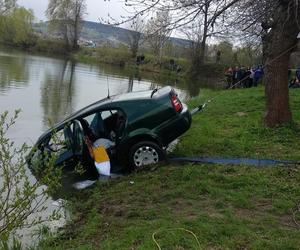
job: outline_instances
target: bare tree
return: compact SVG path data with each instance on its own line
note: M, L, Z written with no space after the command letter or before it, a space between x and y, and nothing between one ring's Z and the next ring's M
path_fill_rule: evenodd
M168 12L172 19L168 26L169 29L177 29L185 26L188 24L196 22L201 28L201 37L202 37L200 49L200 63L204 62L207 39L212 36L214 36L219 33L229 8L241 0L189 0L185 1L179 0L175 0L171 1L167 0L128 0L124 5L134 7L135 11L135 14L127 17L125 17L125 21L135 18L140 15L145 15L153 10L158 11L163 11Z
M260 37L263 45L263 60L265 67L265 84L266 106L266 111L264 119L266 125L271 127L292 121L292 116L289 105L288 76L289 59L292 52L297 45L297 36L300 31L300 0L279 0L249 1L242 1L237 5L235 10L238 15L234 21L246 35L254 37Z
M63 36L65 43L66 46L69 47L68 28L68 24L66 20L67 16L66 14L69 10L69 6L68 5L69 1L50 0L48 4L48 7L46 11L46 16L49 18L50 22L50 29L52 29L56 31Z
M263 45L263 56L265 64L265 83L266 107L265 124L272 127L293 120L289 106L289 99L287 82L288 80L288 70L289 58L293 48L297 46L297 36L300 30L300 0L264 0L260 1L244 0L221 0L217 1L187 0L189 1L175 0L171 1L167 0L127 0L125 5L133 7L136 13L128 18L134 18L138 15L144 15L154 10L160 10L169 11L172 16L172 21L169 28L178 28L194 21L200 14L205 20L204 12L209 2L214 9L210 23L211 28L218 24L217 21L222 22L226 21L224 13L230 10L230 19L235 18L235 23L243 26L242 31L259 34L262 39Z
M15 6L16 8L16 0L0 0L0 15L4 15L5 14L9 11L13 9Z
M273 18L262 21L263 34L262 36L264 56L266 76L265 78L266 86L265 90L266 96L266 108L265 123L269 126L275 126L282 123L291 122L292 116L289 105L289 96L287 83L288 81L288 74L289 60L292 49L296 47L297 43L297 36L300 31L300 5L299 0L282 1L276 0L276 6L278 3L278 8L272 9L272 13L270 13Z
M127 43L130 50L133 58L135 58L137 55L138 51L143 39L145 28L145 24L141 17L137 17L129 23L129 26L130 32L127 33Z
M63 37L65 41L66 47L70 47L74 50L78 49L78 40L80 32L81 26L81 22L85 13L86 7L85 0L50 0L47 9L46 14L49 19L53 29L59 32Z
M154 53L158 57L159 65L162 62L163 50L165 46L167 41L168 41L172 31L173 30L169 28L169 26L171 22L171 17L169 11L159 11L155 13L155 17L152 17L148 22L146 28L146 32L147 40Z
M199 64L203 64L204 62L206 51L206 44L209 37L215 36L223 31L223 21L226 17L228 7L226 6L230 6L227 1L205 0L195 1L193 7L196 11L197 8L197 16L193 16L193 20L189 23L193 26L190 27L200 34L197 34L198 39L201 38L198 42L200 46L198 51L199 55Z
M190 42L189 45L189 51L188 55L190 59L191 63L191 72L196 72L199 68L199 67L202 63L202 57L201 44L203 39L202 38L202 28L200 23L196 21L197 22L191 23L191 24L180 29L181 31L186 37Z
M85 0L73 0L71 3L71 10L72 8L70 22L72 26L73 36L73 42L72 44L73 50L77 50L79 48L78 43L79 35L81 28L81 22L85 13L86 9L86 5Z

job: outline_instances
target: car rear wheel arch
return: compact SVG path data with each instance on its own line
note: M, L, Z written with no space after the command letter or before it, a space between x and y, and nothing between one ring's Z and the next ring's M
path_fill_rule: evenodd
M138 135L131 138L129 142L127 144L128 148L131 148L133 145L138 143L142 141L149 141L155 143L162 148L163 146L159 139L154 137L154 136L147 134L141 134L143 135Z

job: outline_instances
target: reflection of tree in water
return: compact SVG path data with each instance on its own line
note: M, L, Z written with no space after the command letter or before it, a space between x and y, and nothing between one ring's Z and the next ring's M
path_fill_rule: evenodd
M133 90L134 80L133 76L129 76L129 80L127 93L128 92L132 92Z
M181 78L180 81L176 74L171 76L169 75L162 76L158 75L154 75L153 77L154 81L150 81L144 82L142 80L142 76L138 70L137 70L130 75L129 74L128 81L128 87L127 92L137 91L142 89L147 90L153 90L168 85L172 86L176 91L181 99L181 100L185 101L191 96L195 96L199 94L199 84L194 84L188 85L188 83L193 83L193 80L189 81L185 81L185 79ZM145 86L139 86L140 84ZM159 82L164 82L162 83L157 83ZM160 81L157 80L160 79Z
M29 74L27 59L29 59L26 57L10 56L0 55L0 91L13 85L16 86L25 86L28 84Z
M153 90L159 86L153 82L151 82L149 89L152 90Z
M223 89L224 87L224 81L222 77L217 75L212 77L210 76L198 74L196 75L192 75L185 79L184 80L185 84L184 85L188 91L188 92L191 97L198 96L201 88L216 89Z
M68 115L72 113L73 109L73 97L75 92L73 84L74 80L75 62L70 61L64 61L59 64L56 64L55 72L52 74L48 71L45 75L45 80L41 88L41 104L44 110L44 115L43 122L45 127L49 127L49 121L52 123L57 123Z
M139 88L137 87L139 84L144 84L143 83L141 83L141 78L136 76L137 75L130 75L128 78L128 86L127 91L128 93L131 92L139 90ZM145 87L146 85L147 87L147 89L151 90L155 89L158 85L153 82L145 84L144 82ZM134 82L136 78L137 81L135 87L134 86Z
M190 97L194 97L199 95L200 91L200 85L198 81L196 80L198 79L190 78L186 80L186 84Z

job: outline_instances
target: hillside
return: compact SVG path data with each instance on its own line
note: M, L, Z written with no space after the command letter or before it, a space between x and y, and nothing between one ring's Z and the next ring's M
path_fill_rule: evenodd
M100 23L92 22L88 21L84 21L83 24L83 28L81 34L82 39L91 40L95 41L99 43L108 42L122 43L126 42L127 36L130 31L126 29L112 26Z
M109 42L115 44L121 43L125 43L127 39L128 33L131 32L130 30L101 23L94 22L88 21L83 21L83 26L81 34L81 38L85 40L92 40L97 43L102 43ZM48 22L43 22L41 23L34 24L34 29L38 32L44 35L48 35ZM188 46L188 40L178 38L170 37L171 42L175 45L184 46Z

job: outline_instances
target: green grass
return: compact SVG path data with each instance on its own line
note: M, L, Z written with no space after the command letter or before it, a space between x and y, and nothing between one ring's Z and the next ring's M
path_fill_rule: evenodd
M300 129L299 125L300 119L300 92L295 89L291 89L291 106L294 118L294 123L279 127L270 129L263 126L263 120L265 101L263 88L255 88L251 89L237 89L229 91L216 91L204 90L200 92L200 96L190 101L190 107L196 106L208 100L212 100L203 112L193 117L193 124L191 128L182 138L181 142L174 153L178 155L209 156L220 156L229 157L233 156L242 157L267 158L276 159L300 159L300 140L295 139L300 137Z
M155 245L151 238L153 233L162 230L157 236L162 249L191 249L196 249L196 242L191 235L185 232L176 230L176 228L185 228L194 232L197 236L203 249L235 249L239 248L256 249L298 249L300 242L300 232L293 221L292 212L296 209L300 193L300 172L298 168L292 168L286 169L282 167L261 169L248 167L229 167L209 165L203 165L193 166L189 165L184 167L180 166L171 166L163 167L153 172L142 172L104 184L99 184L92 189L81 192L73 196L74 212L74 220L59 238L47 241L47 246L41 245L42 249L103 249L155 249ZM175 231L162 231L172 229ZM134 184L129 183L134 180Z
M93 188L75 193L70 199L72 220L64 231L41 242L40 249L157 249L151 236L156 232L156 238L162 249L198 249L196 240L187 232L177 229L184 228L191 231L197 236L202 249L300 249L300 230L296 223L300 224L300 212L294 213L300 205L300 166L259 168L243 166L223 166L203 164L199 165L166 165L132 174L121 179L98 184ZM208 98L219 95L202 114L198 114L194 119L192 127L181 140L174 154L179 155L194 155L247 156L263 158L299 159L299 113L300 91L293 90L291 97L295 123L291 125L272 129L263 128L261 120L264 108L263 88L215 92L204 90L199 97L190 101L191 107Z

